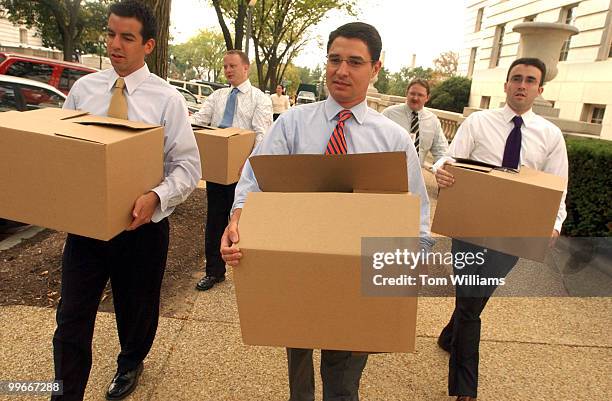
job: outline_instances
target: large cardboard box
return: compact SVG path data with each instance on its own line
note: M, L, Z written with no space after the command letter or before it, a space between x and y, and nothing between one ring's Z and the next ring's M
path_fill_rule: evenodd
M459 238L477 245L540 262L544 260L547 252L549 239L552 232L566 182L563 178L531 169L523 166L518 173L497 170L492 168L464 163L457 163L446 167L455 177L455 185L440 190L432 227L433 232L454 238Z
M123 231L132 221L131 214L136 198L159 184L163 178L163 128L142 123L89 115L81 111L54 109L42 109L37 111L0 113L0 148L2 152L0 159L0 217L55 229L102 240L108 240Z
M202 170L202 180L228 185L237 182L240 177L240 170L251 153L255 142L255 132L234 127L226 128L203 127L193 131L199 148Z
M250 193L243 209L239 226L241 238L239 245L243 255L240 265L233 270L242 335L244 344L375 352L413 352L415 346L417 297L364 297L361 280L361 243L363 237L419 237L419 198L408 193L405 154L400 152L389 154L260 156L249 158L259 183L264 192Z

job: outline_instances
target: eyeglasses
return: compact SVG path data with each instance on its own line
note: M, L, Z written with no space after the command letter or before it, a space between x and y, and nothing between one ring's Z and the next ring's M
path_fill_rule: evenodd
M345 61L349 67L353 68L357 68L361 67L367 63L375 62L372 60L365 60L359 57L354 57L342 58L336 55L326 55L329 64L335 67L339 67L342 62Z
M515 84L519 84L523 82L524 82L528 85L534 85L539 84L538 80L534 77L530 76L524 77L521 75L514 75L510 77L510 81Z

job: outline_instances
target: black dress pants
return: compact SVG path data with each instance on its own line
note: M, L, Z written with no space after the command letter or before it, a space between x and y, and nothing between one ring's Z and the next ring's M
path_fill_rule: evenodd
M449 373L448 380L449 396L466 396L477 397L480 334L481 330L481 322L480 315L497 286L469 285L456 285L455 308L449 322L440 335L441 341L450 346ZM472 244L453 239L451 252L455 255L461 253L470 252L474 254L481 252L485 255L483 264L476 264L468 265L458 268L457 263L453 265L454 276L477 276L481 278L505 278L518 261L517 257L488 249L484 252L483 248ZM453 257L454 261L459 260Z
M205 246L206 268L206 275L209 276L219 277L224 276L226 271L225 262L222 260L220 250L221 238L226 227L234 200L234 195L236 183L228 185L219 184L207 181L206 183L207 199L207 218L205 230Z
M112 286L115 314L121 349L117 359L117 372L123 372L134 369L147 355L154 340L158 324L161 285L165 268L169 239L169 224L166 218L157 223L146 224L133 231L125 231L109 241L102 241L70 234L67 238L63 255L61 297L56 316L57 326L53 339L55 374L55 380L63 380L63 396L53 395L51 400L82 400L84 395L92 363L92 341L96 316L102 293L109 279Z
M359 401L359 383L368 358L368 353L355 353L348 351L321 350L321 373L323 388L323 401ZM290 393L289 401L315 401L314 371L312 358L313 350L309 349L287 348L288 370Z

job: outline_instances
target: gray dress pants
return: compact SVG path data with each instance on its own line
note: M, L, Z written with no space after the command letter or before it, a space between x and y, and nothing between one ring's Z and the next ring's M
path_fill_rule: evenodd
M368 354L345 351L321 350L321 365L320 370L323 386L323 401L359 401L359 382L367 361ZM290 395L289 401L314 401L314 372L312 355L313 349L287 348L288 368Z

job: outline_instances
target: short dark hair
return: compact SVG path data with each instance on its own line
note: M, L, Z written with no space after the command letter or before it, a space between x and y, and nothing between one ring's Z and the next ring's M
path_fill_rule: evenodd
M430 92L430 88L429 83L425 80L419 78L415 78L409 83L406 90L406 94L407 94L409 90L413 85L417 85L417 84L424 87L426 90L427 95L429 96Z
M157 37L158 29L157 21L151 9L143 3L137 0L123 0L123 1L115 3L110 6L108 15L113 14L122 17L134 18L142 24L141 34L143 38L143 44L150 39L154 39Z
M233 49L234 50L230 50L226 51L225 55L238 55L243 63L244 64L250 65L250 62L248 56L244 51Z
M545 63L541 60L537 58L531 58L526 57L522 58L517 58L510 66L507 73L506 82L508 82L510 77L510 72L515 66L520 64L533 66L537 68L541 71L541 77L539 85L540 87L543 86L546 73L546 67Z
M382 41L378 32L374 26L361 22L352 22L341 26L330 33L328 40L327 47L328 52L334 40L339 37L360 39L367 45L372 61L379 61L382 47Z

